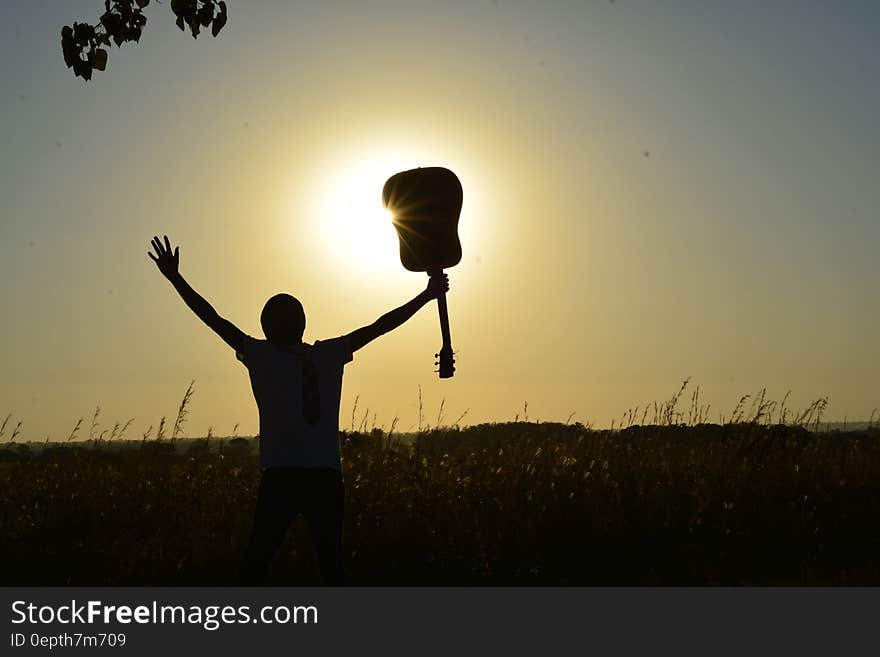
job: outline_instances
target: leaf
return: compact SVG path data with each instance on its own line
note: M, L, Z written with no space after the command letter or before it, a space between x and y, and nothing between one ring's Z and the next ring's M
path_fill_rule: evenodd
M149 5L150 0L136 0L138 6L142 9Z
M106 67L108 56L107 50L101 48L97 48L94 53L92 65L96 70L104 71Z
M138 42L141 35L141 28L136 25L126 25L123 30L123 34L126 41L133 41Z
M226 17L219 17L215 18L212 24L212 34L215 38L226 24Z
M92 76L92 67L90 63L82 60L78 60L73 66L75 75L82 77L86 80L90 80Z
M177 21L176 19L176 24L182 32L185 29L183 16L178 16Z
M94 29L91 25L84 23L77 23L75 22L73 26L74 35L77 42L84 45L94 37Z
M79 58L80 49L74 44L73 31L69 26L65 26L62 30L62 38L61 42L64 60L68 68L73 67Z
M120 17L110 11L106 11L101 17L100 20L101 24L105 27L106 31L111 34L116 32L116 29L120 21Z
M215 38L227 22L227 10L225 1L221 0L219 4L220 10L213 20L212 27L212 34Z
M210 1L209 3L204 4L197 14L198 19L202 27L206 27L211 24L214 16L214 6Z

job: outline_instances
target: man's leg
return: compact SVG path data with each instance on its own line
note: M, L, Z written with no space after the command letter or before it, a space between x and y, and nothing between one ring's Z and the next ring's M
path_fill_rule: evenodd
M246 585L259 585L263 583L273 558L284 539L286 533L295 512L290 499L290 483L284 471L271 468L262 473L259 488L250 542L246 550L241 570L241 584Z
M312 536L321 576L325 584L335 586L343 585L342 554L342 543L344 503L344 489L341 472L331 469L316 469L309 473L309 480L307 502L304 506L304 513Z

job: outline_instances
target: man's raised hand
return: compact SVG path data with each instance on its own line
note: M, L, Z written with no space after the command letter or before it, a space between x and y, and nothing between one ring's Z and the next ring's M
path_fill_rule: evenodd
M168 235L164 236L164 246L157 236L150 241L157 255L148 251L148 255L156 264L160 271L166 278L171 279L178 273L179 261L179 246L172 250Z
M429 299L434 299L449 291L449 284L448 275L444 273L440 273L430 276L425 292L428 296Z

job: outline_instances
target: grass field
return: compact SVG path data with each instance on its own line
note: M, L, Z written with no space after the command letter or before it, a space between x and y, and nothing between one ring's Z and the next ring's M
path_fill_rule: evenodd
M809 432L802 426L755 421L725 424L631 426L613 431L596 431L579 424L516 422L424 431L407 445L378 431L342 433L346 493L345 568L350 584L880 584L880 432L875 428L857 432ZM172 441L168 438L120 443L96 441L37 447L12 445L0 453L0 580L4 584L217 584L234 582L249 527L259 478L253 439ZM293 527L272 572L274 584L316 584L312 551L302 524Z

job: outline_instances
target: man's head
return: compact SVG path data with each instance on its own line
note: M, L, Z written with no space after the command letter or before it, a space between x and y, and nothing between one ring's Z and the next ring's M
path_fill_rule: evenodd
M288 294L281 293L270 298L266 303L262 311L260 319L264 334L269 341L280 344L292 344L301 342L305 327L305 315L303 307L299 300Z

